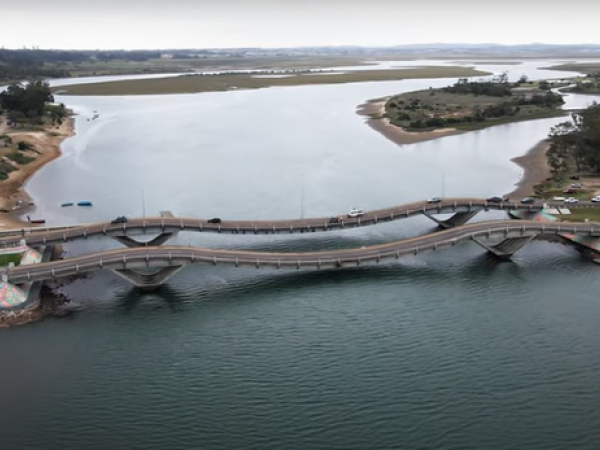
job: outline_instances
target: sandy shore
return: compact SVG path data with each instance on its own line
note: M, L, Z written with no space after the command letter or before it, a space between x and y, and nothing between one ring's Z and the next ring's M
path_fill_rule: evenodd
M391 124L387 118L383 117L385 113L385 104L389 98L388 97L369 100L365 103L358 106L356 112L360 115L368 117L366 123L373 129L378 132L391 141L399 145L404 145L427 141L443 137L462 134L466 131L460 131L453 128L444 128L431 131L415 132L410 132Z
M385 103L391 97L385 97L370 100L358 106L356 112L360 115L368 117L365 123L391 141L399 145L406 145L465 133L469 131L461 131L451 128L446 128L421 132L409 132L389 123L389 119L383 117L385 110ZM534 186L548 178L551 174L547 161L546 154L549 144L545 139L531 149L526 155L514 158L510 160L524 169L524 174L516 185L515 189L506 195L520 198L534 194Z
M546 154L550 144L547 140L542 140L525 155L511 159L511 161L515 163L524 169L523 177L516 184L514 190L506 195L520 198L534 194L534 186L551 176L551 170L548 164Z
M11 209L20 199L25 206L31 200L23 188L24 184L42 167L49 162L57 158L62 154L60 144L67 138L74 135L74 118L69 118L57 127L49 126L43 131L25 131L6 129L6 134L10 136L14 142L25 141L33 145L40 153L33 162L19 167L16 171L10 173L8 179L0 182L0 207ZM27 212L25 208L8 213L0 211L0 229L28 227L32 225L27 222L20 221L18 216Z

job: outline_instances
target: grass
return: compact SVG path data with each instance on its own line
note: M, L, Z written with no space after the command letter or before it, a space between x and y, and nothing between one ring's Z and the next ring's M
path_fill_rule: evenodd
M207 76L185 76L155 79L131 80L116 82L95 83L57 87L56 90L60 90L62 95L146 95L191 93L225 91L237 89L254 89L277 86L292 86L349 83L375 81L388 81L408 79L451 78L488 75L488 73L465 67L453 67L434 66L428 67L391 70L369 70L348 72L343 74L305 74L284 78L254 78L249 74L231 74Z
M560 221L573 222L585 222L587 218L588 222L600 222L600 209L593 208L585 209L572 209L568 207L572 205L565 205L565 209L566 208L570 209L571 213L567 215L559 214L553 216L557 217Z
M35 158L30 157L26 156L20 152L18 151L14 151L12 152L7 154L6 157L14 161L19 164L24 165L28 164L31 162L35 160Z
M326 57L313 56L309 57L229 57L194 58L188 59L173 59L161 58L138 62L134 61L116 60L104 62L100 61L84 63L64 63L58 64L53 67L69 71L72 77L112 75L167 73L181 73L206 70L251 69L295 69L324 68L346 66L373 65L359 56L346 57L342 56Z
M548 70L567 71L583 73L588 74L600 72L600 63L588 62L590 63L570 63L557 65L543 68Z
M11 262L18 266L21 260L22 254L18 253L20 254L10 254L0 255L0 266L9 266L7 265Z
M547 108L543 109L538 109L535 111L524 111L522 107L521 112L514 116L504 118L490 119L483 122L452 125L452 127L458 130L472 131L482 129L493 126L524 121L547 118L565 116L570 113L567 111Z
M391 97L386 103L385 107L386 115L394 125L401 127L407 130L416 132L429 131L441 127L427 128L411 128L411 123L418 119L424 120L432 116L446 118L467 116L472 114L475 108L482 108L512 100L515 97L498 97L481 95L477 96L451 93L438 89L429 89L420 91L404 93ZM459 130L470 131L477 130L497 125L522 121L562 116L567 114L563 109L540 107L529 105L522 105L516 114L508 116L493 118L488 118L484 121L480 122L448 123L442 127L451 127ZM527 86L526 90L517 91L512 95L518 95L542 92L534 87ZM415 110L411 109L413 102L418 102L419 107Z

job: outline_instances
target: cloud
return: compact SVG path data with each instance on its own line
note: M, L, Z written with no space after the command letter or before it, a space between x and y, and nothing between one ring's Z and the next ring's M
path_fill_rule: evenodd
M27 3L15 2L2 6L2 29L0 33L0 45L11 48L27 46L80 49L91 48L199 48L222 47L276 47L318 45L390 45L407 43L456 42L492 42L512 44L537 42L556 43L600 43L593 19L600 16L600 1L581 0L576 10L555 8L551 3L533 0L529 2L510 0L493 3L471 0L425 0L408 3L395 0L305 0L301 1L277 0L146 0L107 0L92 2L69 0L33 0ZM27 24L27 31L23 33L23 24Z

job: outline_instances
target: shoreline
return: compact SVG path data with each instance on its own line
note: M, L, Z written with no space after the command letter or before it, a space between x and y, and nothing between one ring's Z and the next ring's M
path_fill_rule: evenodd
M383 117L385 113L384 105L391 96L368 100L357 106L356 113L366 118L365 124L392 142L400 146L413 144L466 133L477 130L459 130L452 128L444 128L431 131L415 132L409 132L391 124L387 118ZM521 197L529 196L534 194L534 186L552 175L546 157L546 152L549 146L547 139L543 139L525 154L510 160L524 170L523 176L514 185L514 189L506 195Z
M405 131L401 128L391 124L389 120L384 117L385 111L385 104L391 96L368 100L362 104L357 106L356 113L367 118L366 121L367 125L397 145L405 145L422 142L448 136L460 135L469 131L459 130L453 128L443 128L430 131L414 132Z
M5 129L5 134L11 137L13 142L24 141L33 145L40 154L29 164L21 166L15 171L10 173L8 179L0 182L0 207L11 209L11 212L0 212L0 229L31 227L37 226L21 219L19 216L35 210L35 206L28 205L31 199L25 189L26 183L44 166L62 155L61 145L64 140L75 135L74 126L74 118L70 110L70 116L59 126L47 126L41 131L32 131ZM24 207L12 210L17 201L21 201Z

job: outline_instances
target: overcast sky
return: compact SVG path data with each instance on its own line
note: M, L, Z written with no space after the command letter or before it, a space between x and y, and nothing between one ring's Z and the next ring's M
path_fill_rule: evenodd
M600 43L597 21L600 16L600 0L579 0L572 9L568 3L545 0L411 0L94 0L0 0L0 46L7 48L31 47L73 49L141 49L239 47L292 47L312 45L385 45L444 42L485 43L491 42L509 44L540 42L547 43Z

